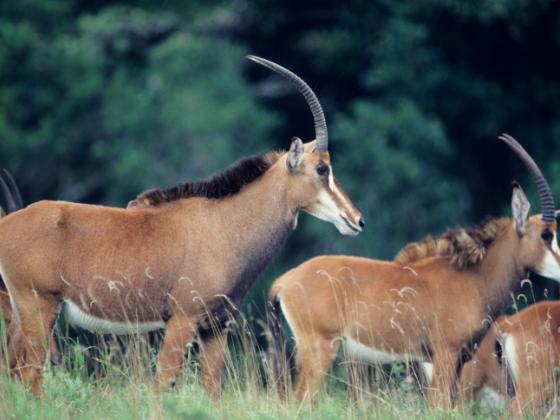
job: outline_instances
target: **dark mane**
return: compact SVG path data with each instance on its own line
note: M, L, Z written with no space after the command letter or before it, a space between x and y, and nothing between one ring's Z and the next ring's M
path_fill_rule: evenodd
M511 221L506 218L493 218L474 228L468 230L462 229L453 229L449 230L436 239L428 236L421 241L411 243L404 247L396 256L394 261L401 264L405 264L421 260L421 259L434 256L450 257L451 263L459 268L463 268L480 262L484 257L489 246L498 236L502 234Z
M166 203L186 198L195 197L203 197L211 199L218 199L238 193L245 186L253 182L262 176L272 165L278 158L280 154L274 153L269 153L264 155L250 157L242 159L222 172L208 179L198 181L182 183L175 186L164 189L152 189L144 192L137 196L135 200L129 202L128 207L149 206L156 206Z

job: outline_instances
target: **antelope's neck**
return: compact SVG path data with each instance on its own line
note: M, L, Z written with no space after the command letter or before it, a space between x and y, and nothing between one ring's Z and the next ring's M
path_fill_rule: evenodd
M231 286L229 297L235 302L241 301L258 276L279 252L294 227L297 210L289 200L288 187L284 177L276 177L270 169L262 178L255 182L246 186L242 191L220 203L223 218L221 222L224 235L233 246L229 250L232 259Z
M518 238L513 224L507 227L505 232L492 243L487 250L487 254L481 263L480 268L481 279L478 285L485 311L494 319L505 311L508 306L512 303L512 297L519 291L521 282L525 275L525 269L518 262L516 251Z

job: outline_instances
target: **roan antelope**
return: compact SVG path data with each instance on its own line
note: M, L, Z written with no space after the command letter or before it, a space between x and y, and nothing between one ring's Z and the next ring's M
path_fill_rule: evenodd
M515 396L509 403L509 407L512 412L522 413L529 409L534 410L541 409L557 395L559 390L560 356L560 301L544 301L535 304L511 316L499 318L482 342L478 351L471 361L464 366L460 381L460 389L463 400L480 395L494 395L493 399L502 403L508 400L510 396Z
M165 390L180 370L187 344L198 334L201 338L201 368L203 384L211 395L218 396L226 348L226 322L233 307L238 306L257 277L278 251L296 225L298 213L302 210L331 223L344 235L357 235L363 228L362 216L334 178L329 156L327 128L322 109L315 95L304 81L283 67L258 57L248 56L251 60L268 67L293 82L306 99L314 116L316 140L305 145L297 138L293 140L288 152L272 153L244 159L226 171L206 181L184 183L164 190L152 190L141 194L129 210L65 202L41 201L0 220L0 270L8 289L15 318L9 329L11 361L22 380L37 394L42 392L42 370L54 320L62 309L67 322L98 332L122 334L165 328L165 336L158 360L155 386L157 390Z
M392 262L347 256L322 256L314 258L289 271L276 280L271 289L269 298L271 329L276 355L284 351L278 321L278 312L282 312L295 339L298 376L294 395L301 400L313 397L317 387L321 385L341 345L350 359L361 359L383 363L406 361L432 362L433 378L429 396L432 406L450 407L456 395L457 377L463 362L467 360L488 329L491 320L503 312L510 302L510 293L520 287L520 282L528 269L560 281L560 256L556 243L556 226L553 197L544 176L527 152L510 135L501 137L525 163L538 187L543 215L529 217L530 205L521 188L515 183L512 202L513 220L506 218L494 219L473 230L451 230L438 239L427 238L419 243L409 244ZM277 359L272 366L278 373L283 363Z

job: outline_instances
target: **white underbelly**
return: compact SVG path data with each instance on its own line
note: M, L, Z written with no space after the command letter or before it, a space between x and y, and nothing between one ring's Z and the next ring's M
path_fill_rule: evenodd
M365 345L351 338L345 336L343 341L344 345L344 349L347 355L354 358L371 363L375 363L384 364L405 362L420 361L424 359L419 356L408 354L401 354L383 351Z
M94 332L104 334L110 334L123 335L143 333L165 328L165 323L162 321L154 321L139 323L124 322L108 320L91 315L84 311L70 300L64 300L62 311L66 321L69 325L79 327Z

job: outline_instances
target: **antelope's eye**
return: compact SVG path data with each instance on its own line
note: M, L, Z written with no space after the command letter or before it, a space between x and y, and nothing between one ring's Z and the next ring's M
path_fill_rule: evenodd
M553 239L553 235L554 236L552 232L548 230L546 230L542 232L541 236L544 241L549 242Z
M318 175L323 176L327 176L329 173L329 167L325 165L319 165L321 166L317 166L316 170L318 174Z

